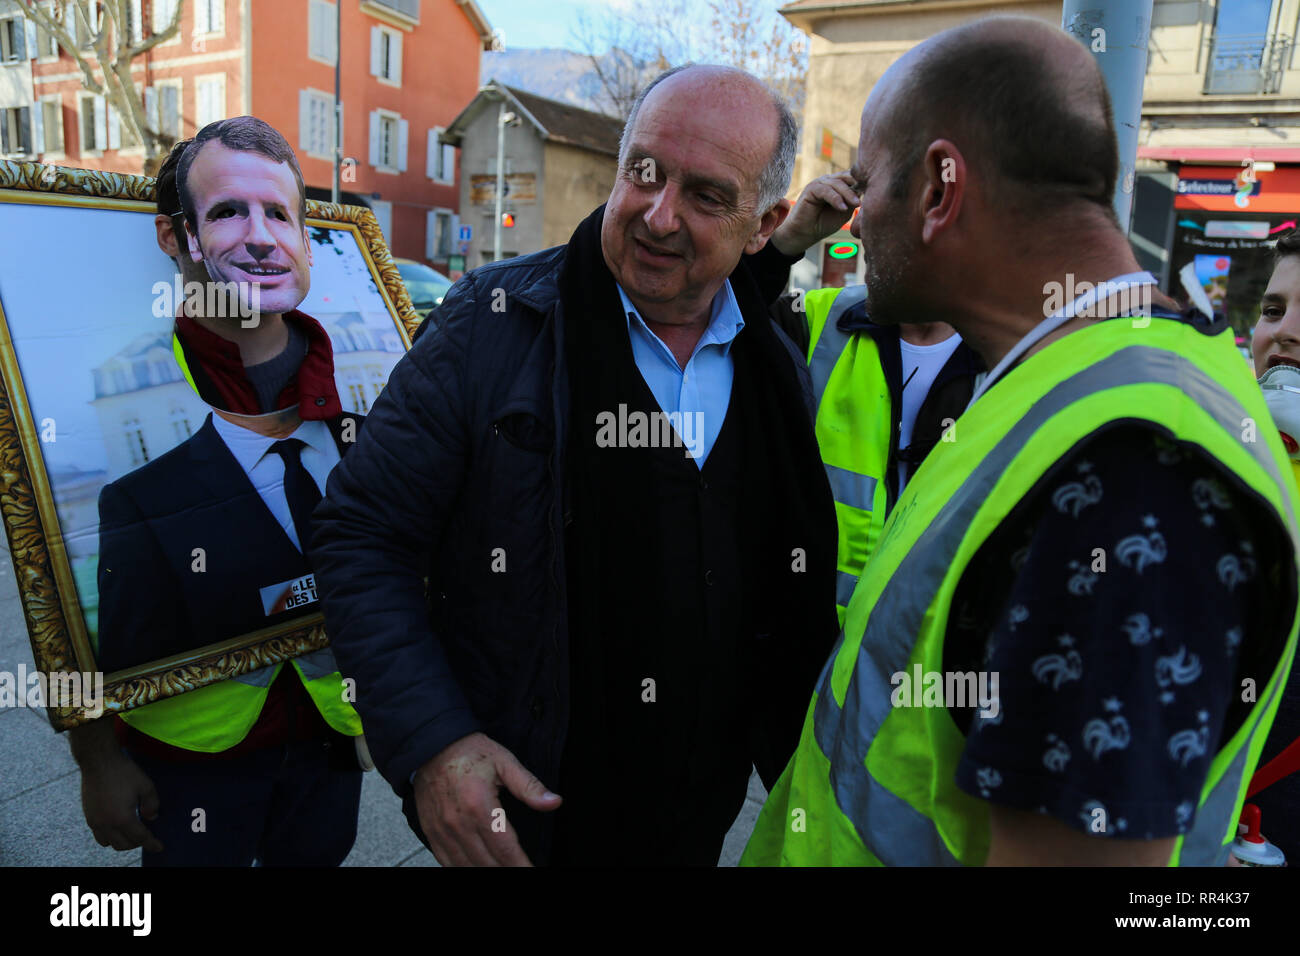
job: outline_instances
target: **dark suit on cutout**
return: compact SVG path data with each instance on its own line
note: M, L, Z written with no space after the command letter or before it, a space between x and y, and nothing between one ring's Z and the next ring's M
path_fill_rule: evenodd
M306 557L296 549L217 432L210 415L198 432L163 456L105 486L100 493L99 619L98 666L110 672L217 642L319 610L319 603L267 616L260 589L301 578L312 571ZM364 417L345 413L326 422L342 457L353 444L342 439L346 421L353 421L353 439ZM195 570L202 548L202 571Z

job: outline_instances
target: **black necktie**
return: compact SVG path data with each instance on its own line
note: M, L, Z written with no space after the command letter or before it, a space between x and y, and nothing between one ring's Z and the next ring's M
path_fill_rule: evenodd
M274 443L271 448L283 459L285 468L284 488L301 551L307 554L310 540L312 512L322 497L316 482L301 463L300 454L305 443L298 439L285 439Z

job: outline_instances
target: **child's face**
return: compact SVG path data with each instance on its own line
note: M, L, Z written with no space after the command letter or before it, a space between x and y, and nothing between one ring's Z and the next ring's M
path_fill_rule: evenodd
M1300 255L1288 255L1278 263L1270 279L1261 303L1261 314L1254 331L1251 345L1256 377L1262 376L1268 369L1280 364L1288 364L1300 367Z

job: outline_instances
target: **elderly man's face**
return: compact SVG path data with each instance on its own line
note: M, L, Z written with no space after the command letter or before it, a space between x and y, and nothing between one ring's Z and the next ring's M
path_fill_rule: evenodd
M702 71L687 71L664 80L646 99L629 134L629 147L603 217L602 244L605 260L617 280L635 303L655 303L685 312L702 308L709 302L745 252L757 252L779 220L767 225L758 206L758 178L773 156L777 142L777 112L763 92Z
M239 282L241 290L256 285L261 313L280 314L296 308L310 289L311 250L304 224L299 221L299 187L290 167L253 151L231 150L215 140L204 144L189 171L188 186L195 208L197 235L189 235L189 249L194 261L204 263L214 282Z

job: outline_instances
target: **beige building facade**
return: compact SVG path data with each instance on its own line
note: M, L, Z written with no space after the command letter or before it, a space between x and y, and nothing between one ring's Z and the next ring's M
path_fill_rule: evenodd
M462 178L457 229L458 257L452 264L451 276L493 261L496 229L501 229L501 258L509 258L567 243L575 227L593 210L607 200L616 178L621 120L494 82L485 85L442 135L442 142L460 148ZM499 116L508 117L501 144L504 170L502 213L509 226L496 221L496 192Z

